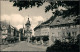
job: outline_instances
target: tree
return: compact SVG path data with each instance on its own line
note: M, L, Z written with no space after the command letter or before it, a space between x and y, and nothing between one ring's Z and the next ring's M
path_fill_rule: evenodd
M16 34L18 30L16 29L18 28L14 28L14 36L17 36L17 34Z
M37 37L36 40L39 41L40 41L40 37Z
M31 8L35 6L40 7L38 6L42 6L44 2L40 0L39 1L29 0L22 1L16 0L10 0L10 2L14 2L13 6L15 6L19 7L19 11L23 9L24 7L26 9L31 7Z
M23 29L21 27L19 30L21 36L21 40L23 40Z
M11 26L9 25L8 29L8 33L12 34L11 33Z
M43 0L45 1L39 0L38 1L36 0L37 1L31 0L27 0L23 1L15 0L17 1L13 0L11 0L9 1L14 3L13 6L19 7L19 11L23 9L24 7L26 9L31 7L31 8L35 6L37 6L38 7L43 5L43 3L47 2L46 1L50 4L47 6L45 6L45 12L48 12L49 10L54 11L52 10L56 9L55 12L51 12L56 16L63 16L64 17L72 15L75 16L79 15L79 1L53 1ZM58 7L63 7L67 9L65 10L58 10Z
M78 35L77 36L77 44L79 44L80 46L80 34Z
M49 12L47 11L52 10L53 11L53 9L56 9L56 11L54 12L51 12L55 15L56 17L56 15L65 17L68 16L72 15L76 16L79 15L79 1L58 1L56 2L50 2L50 5L46 6L45 12ZM61 6L65 8L67 9L65 10L60 10L59 12L58 7L60 7Z
M78 44L68 43L66 42L62 42L58 40L57 41L56 39L55 44L51 45L52 46L47 47L46 52L79 52L79 45ZM74 48L75 48L75 49L74 50Z
M34 40L37 38L32 36L30 39L33 43L34 41Z

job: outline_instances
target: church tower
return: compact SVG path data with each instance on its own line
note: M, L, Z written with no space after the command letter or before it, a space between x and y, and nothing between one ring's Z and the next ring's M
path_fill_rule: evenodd
M26 24L25 25L27 29L28 30L29 30L31 26L29 18L28 19L28 20Z
M28 43L30 41L31 33L32 35L31 24L29 19L28 17L27 23L25 25L25 35L27 38Z

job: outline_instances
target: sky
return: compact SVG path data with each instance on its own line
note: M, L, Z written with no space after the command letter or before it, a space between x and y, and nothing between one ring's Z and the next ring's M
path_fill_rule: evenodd
M50 3L44 3L43 6L38 7L40 8L35 7L21 10L22 11L17 10L20 9L18 7L14 7L13 4L13 2L5 1L1 1L1 21L6 21L8 24L10 21L10 24L18 29L22 28L23 27L23 23L24 24L27 22L28 16L31 22L31 28L32 30L37 26L39 21L45 21L51 17L52 16L52 12L50 11L46 13L45 12L45 6L46 6Z
M33 30L37 26L39 21L45 21L48 20L52 16L52 11L49 11L49 12L45 13L45 6L49 5L49 3L46 2L46 3L43 4L42 6L40 6L38 9L37 7L29 8L28 9L23 9L20 11L18 10L19 8L18 7L15 7L13 6L13 2L9 2L9 1L1 1L1 21L6 21L7 23L10 23L12 26L16 27L17 29L19 29L23 27L23 24L25 24L27 22L27 19L29 18L31 22L31 29L32 29L33 33L34 34L34 31ZM59 9L60 9L61 7ZM25 26L25 25L24 25Z

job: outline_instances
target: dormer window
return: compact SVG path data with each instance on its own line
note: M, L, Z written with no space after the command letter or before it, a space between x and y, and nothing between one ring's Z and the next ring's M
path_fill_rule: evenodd
M60 22L58 19L57 22Z

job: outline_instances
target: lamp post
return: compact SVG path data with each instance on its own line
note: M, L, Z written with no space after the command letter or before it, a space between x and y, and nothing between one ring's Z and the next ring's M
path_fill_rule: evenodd
M0 23L0 37L1 35L2 30L1 25L1 21Z
M0 44L2 43L1 39L2 41L2 31L1 24L1 20L0 23Z

